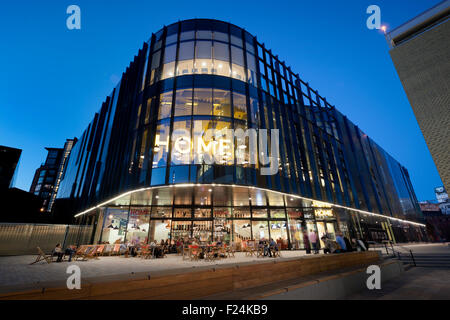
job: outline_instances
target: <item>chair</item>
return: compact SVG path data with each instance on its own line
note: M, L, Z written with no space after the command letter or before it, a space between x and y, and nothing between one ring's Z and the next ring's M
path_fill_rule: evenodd
M252 256L256 254L255 249L255 242L253 241L248 241L246 246L244 250L246 254L246 256Z
M73 258L75 261L79 259L81 257L83 261L87 260L84 255L85 255L88 246L84 245L81 245L76 251L73 257Z
M50 253L50 255L46 254L42 251L40 247L37 247L38 252L38 256L37 256L35 261L29 264L31 265L41 261L46 261L48 265L49 264L52 262L53 262L53 257Z
M103 255L103 253L105 249L105 245L98 245L95 249L93 255L98 258L99 256Z
M137 257L143 258L144 256L148 254L150 250L149 249L149 245L145 245L140 248L140 249L137 253Z
M114 246L111 252L110 251L110 255L120 255L120 252L121 244L114 244Z
M105 248L102 254L105 256L108 255L108 256L111 255L111 254L113 247L111 244L107 244L106 243Z
M233 243L230 245L225 247L226 249L227 258L228 257L235 257L236 248L236 244L234 243Z
M98 256L97 252L99 245L92 245L87 247L89 248L86 251L86 258L89 259L99 259Z
M191 261L196 260L194 261L198 261L199 257L200 251L199 247L196 245L189 245L189 256Z
M182 250L182 260L189 259L190 257L190 251L189 246L183 245Z
M272 248L271 247L272 253L274 258L281 258L281 251L279 246L278 245L276 246Z
M264 247L262 246L258 246L256 254L257 258L262 257L264 257Z

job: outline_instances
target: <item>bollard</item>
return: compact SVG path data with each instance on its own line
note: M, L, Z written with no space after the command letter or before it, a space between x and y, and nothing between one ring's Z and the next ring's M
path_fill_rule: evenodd
M411 249L410 251L409 249L411 257L414 264L415 267L416 265L416 263Z

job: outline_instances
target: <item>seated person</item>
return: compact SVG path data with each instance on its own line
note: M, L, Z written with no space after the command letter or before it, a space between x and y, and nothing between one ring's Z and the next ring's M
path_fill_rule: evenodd
M65 250L64 255L68 255L69 257L68 263L69 262L71 262L73 254L75 254L76 250L76 246L72 245L71 245Z
M279 250L279 246L278 246L277 242L275 242L271 237L269 245L270 250L277 251Z
M268 241L264 240L263 243L264 252L264 256L267 256L272 257L272 254L270 249L270 245Z
M338 253L340 252L340 248L338 243L336 241L329 239L325 234L321 239L324 243L325 244L324 249L324 253Z
M52 256L57 256L57 261L55 262L62 262L63 256L64 258L64 253L63 251L60 243L58 243L52 251Z

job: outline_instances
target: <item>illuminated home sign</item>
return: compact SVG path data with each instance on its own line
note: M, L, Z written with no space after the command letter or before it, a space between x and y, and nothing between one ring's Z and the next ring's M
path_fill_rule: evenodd
M329 218L333 217L333 214L331 209L315 209L315 214L316 218Z
M156 159L164 158L169 152L169 147L171 142L171 162L176 165L188 164L192 163L197 164L209 164L232 165L236 162L237 165L258 164L258 159L261 166L261 175L273 175L277 173L279 165L279 129L270 129L270 137L267 129L249 129L245 130L239 129L235 130L226 128L221 130L209 129L205 131L195 132L192 140L188 129L177 129L173 131L171 141L169 141L169 136L162 138L160 134L156 134L154 148L154 164L157 164Z

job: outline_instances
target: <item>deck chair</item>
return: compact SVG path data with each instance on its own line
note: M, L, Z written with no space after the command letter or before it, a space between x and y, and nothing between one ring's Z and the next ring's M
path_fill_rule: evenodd
M121 244L114 244L114 246L111 252L110 251L110 255L120 255L120 252Z
M183 245L182 250L182 260L189 259L190 257L190 251L189 246Z
M84 245L81 245L77 250L72 258L76 261L81 258L82 261L88 260L85 258L85 254L87 250L88 246Z
M277 258L281 258L281 251L279 247L275 248L272 251L273 257L275 258L279 257Z
M258 246L256 256L258 257L256 258L263 257L264 257L264 248L265 247L261 246L262 247Z
M255 255L255 242L253 241L248 241L245 249L246 256L251 256Z
M228 257L235 257L236 247L235 243L230 244L232 245L226 246L226 252Z
M85 254L85 258L90 259L100 259L97 256L97 250L99 246L95 245L91 246L88 246L88 247Z
M40 247L37 247L38 252L38 256L37 256L35 261L29 264L31 265L41 261L46 261L49 265L52 261L53 263L53 256L50 254L46 254L42 251Z
M95 257L99 257L99 256L103 255L103 253L105 249L105 245L98 245L95 250L94 255Z
M149 249L149 245L145 245L141 247L139 251L138 249L137 256L138 257L143 258L148 254L150 250Z
M199 258L200 250L198 246L189 245L189 256L191 261L195 260L196 262Z

